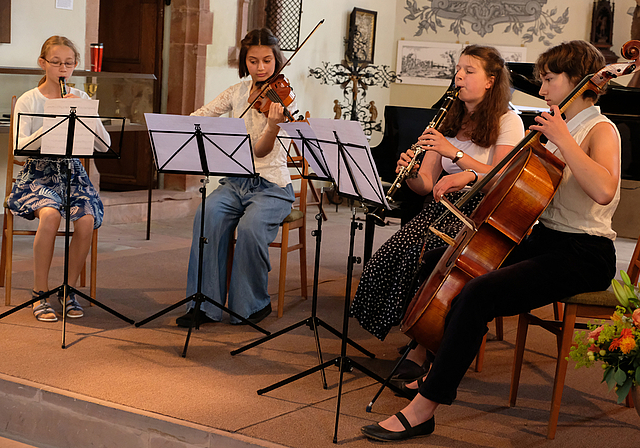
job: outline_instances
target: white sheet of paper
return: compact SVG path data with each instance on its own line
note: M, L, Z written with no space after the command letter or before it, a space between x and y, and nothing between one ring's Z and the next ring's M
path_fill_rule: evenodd
M211 173L222 175L255 174L250 144L244 120L237 118L190 116L146 113L145 118L155 150L159 171L181 171L193 173L204 173L198 150L197 141L194 137L195 125L199 125L203 134L206 157L208 168ZM166 133L166 131L174 131L180 133ZM205 135L210 133L220 135Z
M98 100L75 98L47 99L44 106L44 114L61 115L69 116L72 107L76 108L76 115L80 117L76 119L74 130L74 139L72 153L75 156L92 155L94 150L95 136L91 131L95 132L97 128L97 118L81 118L85 116L98 116ZM69 120L63 117L43 118L43 133L63 120L67 120L42 136L41 154L64 155L66 150Z
M309 123L319 141L330 171L338 187L339 192L350 195L358 196L358 189L362 198L377 203L383 203L388 206L370 150L368 142L359 122L344 120L310 118ZM351 182L344 159L339 156L336 135L348 153L347 161L352 172L355 184Z
M296 121L294 122L280 123L279 126L302 150L302 154L309 165L310 171L316 174L319 178L327 180L332 180L330 172L325 159L314 132L308 123ZM302 141L300 134L308 141L308 146L302 147Z

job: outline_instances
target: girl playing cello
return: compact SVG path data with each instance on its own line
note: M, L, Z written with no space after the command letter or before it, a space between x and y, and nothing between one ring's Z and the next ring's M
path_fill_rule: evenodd
M611 226L611 220L619 200L620 180L620 139L617 129L596 107L597 93L587 90L570 104L565 112L564 122L557 106L587 74L595 73L605 65L604 58L596 48L584 41L571 41L552 48L540 55L536 63L537 74L542 83L540 90L551 110L538 117L530 130L542 132L550 140L546 147L566 164L557 193L529 235L511 253L500 268L470 280L453 301L446 319L444 335L429 372L424 379L405 386L418 392L410 404L398 413L379 423L362 427L364 436L377 440L403 440L429 434L435 429L434 412L440 404L450 404L455 400L457 388L479 349L489 321L498 316L517 315L579 293L606 289L615 273L616 259L613 241L616 235ZM451 178L444 178L433 187L434 197L438 201L444 193L458 190L464 185ZM425 255L425 270L431 272L445 249L437 249Z

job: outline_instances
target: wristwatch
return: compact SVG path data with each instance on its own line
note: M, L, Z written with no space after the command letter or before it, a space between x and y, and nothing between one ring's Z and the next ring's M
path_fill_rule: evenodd
M451 159L452 163L457 163L465 154L463 151L459 150L458 150L455 155L455 156L452 160Z

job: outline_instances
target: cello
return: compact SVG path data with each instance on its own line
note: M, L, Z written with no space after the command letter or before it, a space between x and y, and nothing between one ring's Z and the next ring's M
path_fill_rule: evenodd
M474 278L499 268L509 254L525 237L553 198L562 178L564 163L544 147L540 140L542 134L538 131L532 131L499 163L454 204L450 204L443 196L443 204L466 224L454 239L444 239L449 245L428 279L420 288L409 305L402 321L401 331L433 353L437 352L444 333L444 324L453 299L458 295L467 282ZM629 41L622 48L622 55L633 62L608 65L593 75L586 76L558 106L562 114L576 98L589 89L599 95L611 79L634 72L640 55L640 41ZM495 182L469 219L465 218L457 209L496 177Z

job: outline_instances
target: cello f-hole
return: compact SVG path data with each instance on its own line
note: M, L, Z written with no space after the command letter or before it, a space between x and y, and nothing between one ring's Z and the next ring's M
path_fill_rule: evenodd
M461 250L461 246L458 246L457 250L455 250L447 260L446 265L447 269L448 268L456 261ZM468 230L463 230L461 231L462 237L459 241L465 241Z

